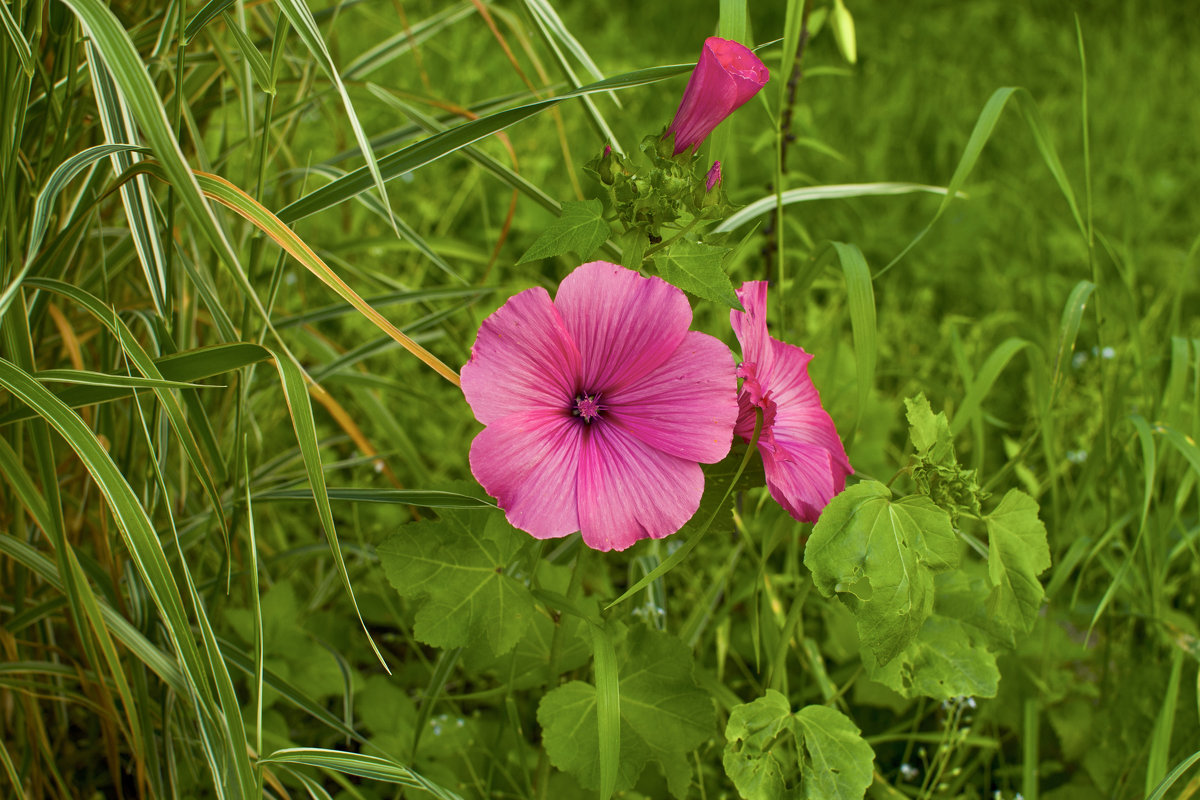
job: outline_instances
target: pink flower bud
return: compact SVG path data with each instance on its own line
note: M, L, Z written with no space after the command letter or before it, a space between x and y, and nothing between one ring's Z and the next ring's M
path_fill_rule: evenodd
M710 192L721 183L722 178L721 171L721 166L719 161L715 161L708 172L706 178L706 191Z
M700 58L691 75L679 107L667 130L667 134L674 134L674 155L699 146L712 130L726 117L755 95L769 80L769 71L749 49L739 43L715 37L708 37L705 42Z

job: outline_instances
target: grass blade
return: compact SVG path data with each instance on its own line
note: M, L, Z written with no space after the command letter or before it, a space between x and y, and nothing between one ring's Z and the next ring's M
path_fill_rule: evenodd
M798 188L783 192L781 196L783 205L829 199L843 199L857 197L897 195L919 193L946 195L947 188L921 184L898 182L880 182L876 183L828 185ZM776 208L776 195L772 194L757 200L733 213L714 229L714 234L731 231Z

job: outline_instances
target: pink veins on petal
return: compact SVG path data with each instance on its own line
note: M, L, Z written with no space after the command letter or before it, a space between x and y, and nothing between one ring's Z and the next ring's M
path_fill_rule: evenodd
M534 288L515 295L484 321L461 376L464 394L477 419L487 427L472 442L469 464L477 480L499 503L511 523L539 538L560 537L581 529L585 544L597 550L624 549L642 538L661 538L677 530L696 512L704 485L699 463L716 463L728 453L738 412L733 361L728 349L712 336L689 330L693 314L683 293L665 282L604 261L582 264L563 280L553 301L544 289Z
M737 374L744 379L739 396L739 415L734 434L749 442L755 426L756 408L763 411L763 424L758 443L770 493L795 519L814 523L831 498L844 489L847 475L853 471L831 418L821 405L819 396L806 370L812 357L801 348L769 337L766 324L766 282L747 282L736 292L746 312L731 311L731 324L743 350L743 360Z

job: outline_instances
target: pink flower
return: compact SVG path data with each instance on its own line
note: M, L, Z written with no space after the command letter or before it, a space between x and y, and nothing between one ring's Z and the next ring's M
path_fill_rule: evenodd
M749 49L739 43L715 37L708 37L705 42L700 58L690 77L679 107L666 132L667 136L674 132L674 155L679 154L690 148L698 147L718 124L757 93L769 80L769 71Z
M831 418L821 405L819 396L806 370L812 357L801 348L769 337L766 324L766 282L745 282L736 293L746 312L732 311L730 317L733 329L743 349L743 362L738 369L738 376L744 378L739 398L739 416L734 433L749 442L755 426L756 408L763 411L763 425L758 442L770 494L793 517L801 521L815 522L830 499L844 488L847 474L853 471Z
M715 463L728 453L738 412L734 366L729 349L712 336L689 330L693 314L683 292L667 283L606 262L588 262L563 279L554 301L540 286L517 294L484 321L461 376L463 392L477 419L487 427L473 440L469 462L476 479L499 503L511 523L538 538L560 537L581 529L585 544L597 550L624 549L641 538L662 538L679 529L697 510L705 481L698 462Z

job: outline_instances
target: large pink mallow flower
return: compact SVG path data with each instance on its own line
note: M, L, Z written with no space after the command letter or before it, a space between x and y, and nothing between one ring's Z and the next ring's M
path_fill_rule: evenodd
M746 312L731 311L731 324L743 350L743 362L738 369L738 376L744 379L738 399L739 413L735 434L750 442L756 422L756 409L762 409L763 422L757 446L762 456L767 484L772 497L799 521L815 522L830 499L844 488L847 474L853 471L831 418L821 405L819 396L807 372L807 364L813 357L801 348L769 337L766 323L766 281L745 282L736 293Z
M665 135L674 134L674 155L679 154L690 148L698 147L718 124L757 93L768 81L770 73L754 53L740 43L716 37L708 37L705 41L700 58L690 77L679 107Z
M693 313L683 292L661 280L604 261L580 265L561 282L554 301L540 286L515 295L484 321L461 376L462 390L477 419L487 427L472 441L470 468L484 489L496 499L511 523L538 538L560 537L580 530L586 545L598 550L625 549L641 538L662 538L679 529L697 510L705 482L699 463L719 462L729 451L738 410L734 363L729 349L713 336L689 330Z

